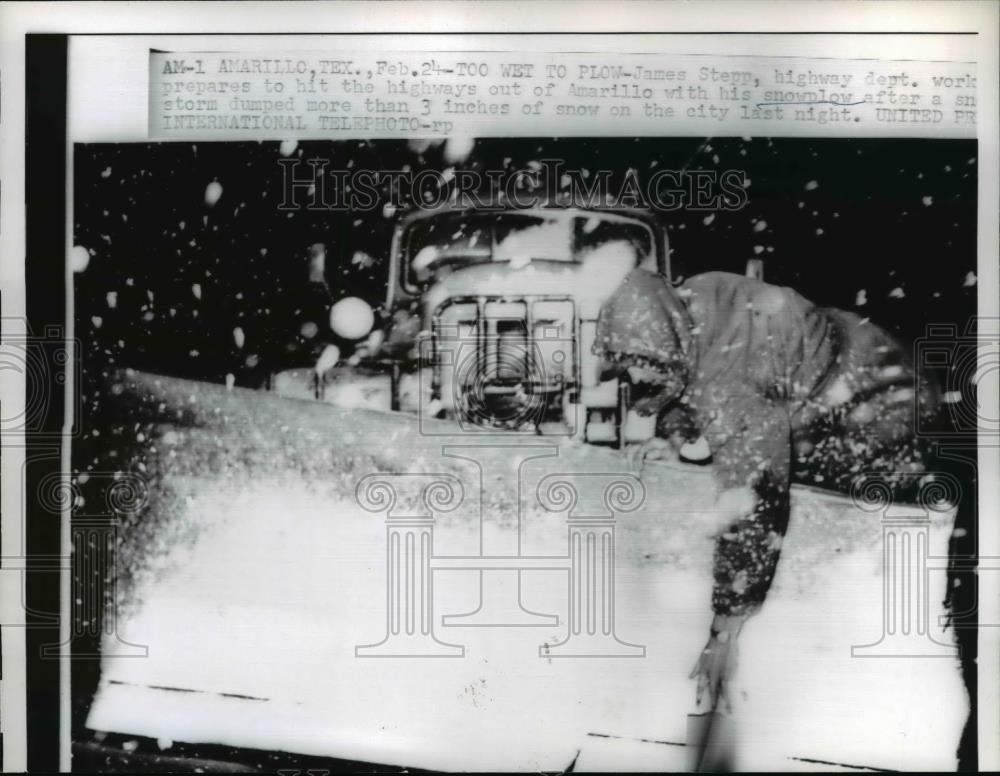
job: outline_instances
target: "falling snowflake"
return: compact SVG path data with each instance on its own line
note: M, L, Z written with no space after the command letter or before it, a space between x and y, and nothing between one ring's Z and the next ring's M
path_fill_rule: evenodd
M220 199L223 193L223 186L217 181L213 181L206 186L204 197L205 204L210 207L214 206Z
M314 367L314 372L320 375L332 368L336 366L340 359L340 349L335 345L330 345L326 346L320 355Z
M452 136L444 144L443 156L446 162L452 164L464 161L471 153L476 142L474 137L462 136Z
M87 248L79 245L74 245L70 253L70 264L71 268L74 273L80 273L87 269L90 261L91 255Z
M353 255L351 261L351 265L356 265L362 268L368 268L374 265L375 259L363 251L358 250Z

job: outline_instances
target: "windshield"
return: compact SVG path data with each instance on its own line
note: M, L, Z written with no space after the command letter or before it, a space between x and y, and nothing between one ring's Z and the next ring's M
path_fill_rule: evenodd
M568 217L562 214L550 216L507 212L488 214L457 213L418 220L411 225L403 237L405 284L408 288L426 286L458 268L482 263L501 262L524 265L536 260L563 262L580 262L583 256L603 244L613 241L627 241L636 250L637 264L653 253L653 235L649 227L638 221L610 217L600 214Z

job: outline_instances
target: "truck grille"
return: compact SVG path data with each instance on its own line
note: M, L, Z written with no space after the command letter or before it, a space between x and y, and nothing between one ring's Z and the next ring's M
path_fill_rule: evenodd
M575 386L577 367L576 351L575 306L570 298L533 296L524 298L498 297L459 297L450 299L438 308L433 318L433 389L447 403L452 403L460 413L474 415L490 425L498 418L526 419L530 414L543 412L554 397Z

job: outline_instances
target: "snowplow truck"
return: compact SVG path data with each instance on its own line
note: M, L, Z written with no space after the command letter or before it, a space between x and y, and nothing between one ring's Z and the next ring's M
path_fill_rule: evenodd
M391 408L455 421L468 433L505 431L577 437L584 441L621 446L634 438L648 438L650 429L636 428L633 435L625 427L642 423L628 416L628 386L618 378L604 379L601 361L592 351L600 305L626 273L637 265L671 277L666 233L650 215L641 211L603 210L566 207L491 210L450 208L417 212L404 217L393 232L386 305L391 323L379 357L391 367Z

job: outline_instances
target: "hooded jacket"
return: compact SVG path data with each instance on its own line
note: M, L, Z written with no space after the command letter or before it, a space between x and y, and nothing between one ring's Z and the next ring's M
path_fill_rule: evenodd
M849 312L816 306L793 290L730 273L712 272L696 276L675 289L659 274L634 269L601 309L593 352L621 368L636 366L657 374L654 391L633 405L641 414L684 415L684 426L706 438L721 489L750 489L752 506L718 537L715 552L713 607L717 614L745 614L760 606L772 581L789 515L789 487L794 469L811 468L815 483L846 489L860 472L878 467L922 472L922 453L912 436L915 405L933 415L937 397L929 385L917 385L908 354L887 332Z

